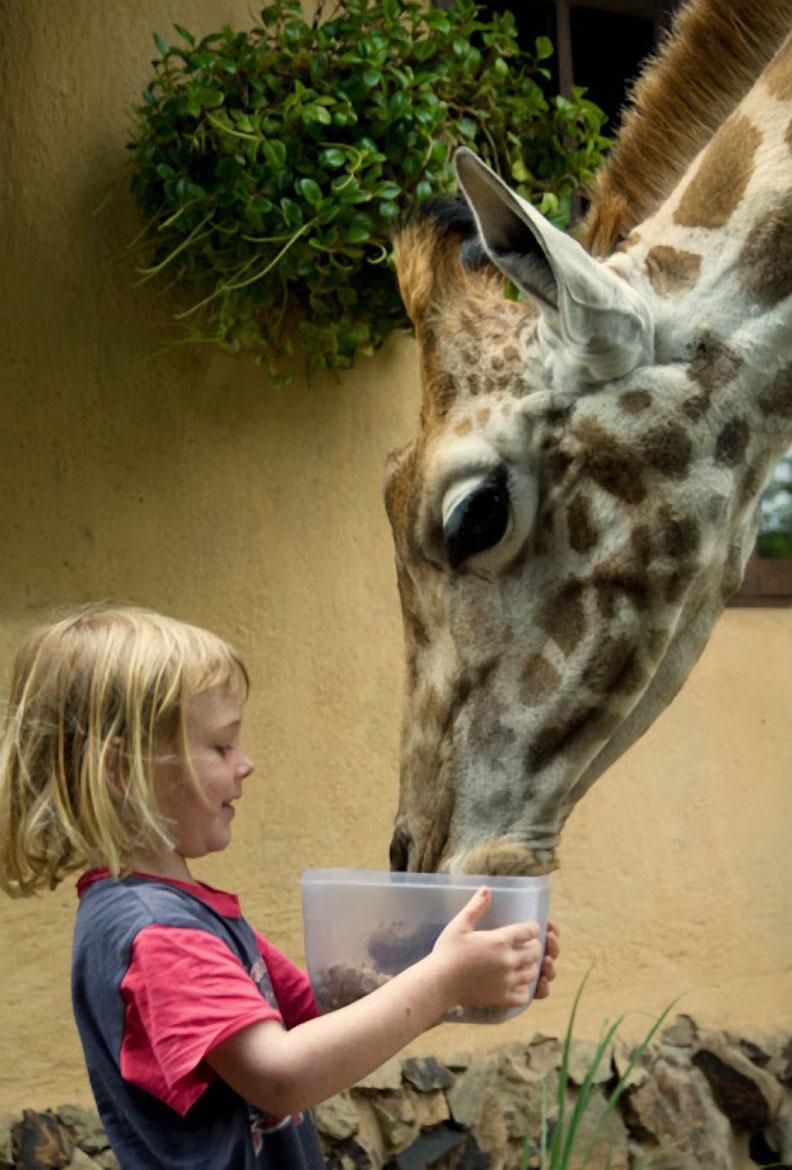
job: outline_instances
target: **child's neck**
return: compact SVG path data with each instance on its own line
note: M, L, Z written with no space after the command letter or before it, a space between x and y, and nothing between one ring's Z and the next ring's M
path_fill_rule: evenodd
M185 858L174 851L160 854L144 854L136 855L134 862L134 868L136 872L147 874L172 880L194 883L195 879L190 872Z

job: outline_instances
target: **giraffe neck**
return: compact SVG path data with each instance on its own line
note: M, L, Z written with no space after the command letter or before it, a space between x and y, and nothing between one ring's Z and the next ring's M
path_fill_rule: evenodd
M623 250L608 263L638 285L653 301L657 311L657 358L659 362L681 360L694 349L703 329L722 337L755 373L755 378L740 378L740 395L758 400L771 377L792 360L792 335L782 303L792 292L792 40L790 36L750 92L697 159L664 205L638 228Z

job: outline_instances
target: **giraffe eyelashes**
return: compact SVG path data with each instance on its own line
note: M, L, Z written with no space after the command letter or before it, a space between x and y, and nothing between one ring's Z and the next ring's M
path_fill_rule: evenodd
M536 509L536 484L531 476L500 463L495 469L461 477L446 489L441 505L442 535L446 561L452 570L459 570L464 566L484 576L492 576L506 567L521 549L532 527Z
M468 479L456 485L447 493L443 503L443 530L449 564L455 570L470 558L498 544L506 533L511 521L510 501L506 481L507 475L504 467L484 479Z

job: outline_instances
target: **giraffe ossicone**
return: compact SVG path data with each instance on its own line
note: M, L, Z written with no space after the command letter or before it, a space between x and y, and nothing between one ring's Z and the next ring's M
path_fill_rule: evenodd
M604 259L552 226L467 149L454 158L468 209L412 221L394 241L399 284L418 339L423 398L417 438L388 460L384 496L393 531L408 660L399 810L391 850L394 868L524 874L550 869L566 816L594 781L647 729L682 686L730 595L737 589L755 538L756 503L779 457L792 441L792 38L777 44L792 22L792 0L768 0L759 32L732 47L750 57L753 86L742 69L701 65L735 91L712 104L719 116L702 151L675 155L656 185L665 193L643 214L650 197L634 198L616 160L594 193L588 232ZM675 62L702 29L733 17L734 0L693 0L678 18L675 35L650 69L674 81ZM649 101L637 124L624 123L627 137L662 135L663 109ZM706 99L693 90L688 101L696 144L707 116ZM505 298L504 277L524 291L524 301ZM483 253L486 262L466 266L461 258Z

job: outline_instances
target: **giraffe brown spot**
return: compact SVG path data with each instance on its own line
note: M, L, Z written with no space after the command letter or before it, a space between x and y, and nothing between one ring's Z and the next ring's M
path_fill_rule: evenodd
M776 56L767 68L764 77L768 89L773 96L782 101L792 100L792 48L787 44Z
M459 436L462 437L471 432L472 428L472 422L468 419L464 419L454 426L454 433Z
M504 350L503 357L508 362L513 362L519 359L519 352L515 346L511 345Z
M458 385L456 379L449 372L433 372L425 379L424 386L426 403L441 417L445 417L457 399L458 391Z
M665 509L660 519L660 534L661 548L665 555L676 560L680 560L695 555L700 547L700 531L697 521L691 517L674 517Z
M462 330L470 334L476 335L479 330L479 323L475 316L468 310L463 310L460 314L459 320Z
M699 338L694 356L688 368L689 376L700 385L709 390L717 390L731 382L743 363L742 355L730 347L716 334L708 330L703 330Z
M491 360L491 367L495 372L499 372L503 370L505 364L503 356L497 353Z
M686 415L694 422L698 421L702 418L709 408L710 404L710 397L708 393L702 393L686 400L683 404L683 409Z
M552 763L556 756L562 755L566 758L579 758L585 752L591 752L592 747L605 742L619 724L619 716L604 709L601 705L593 706L587 705L573 713L568 719L546 724L529 744L526 753L526 765L529 772L538 772Z
M675 422L654 427L643 434L640 444L640 449L646 462L662 474L672 478L683 478L688 472L692 455L692 442L686 431Z
M651 405L652 399L650 392L643 389L636 389L634 390L625 391L618 397L618 402L620 406L626 413L631 414L639 413L646 409Z
M614 252L624 252L638 244L642 238L638 232L632 232L622 241L615 247Z
M611 618L615 615L617 599L621 596L626 597L637 611L645 610L649 600L650 586L646 565L620 557L615 557L596 566L592 578L592 583L597 592L597 602L599 611L603 617Z
M576 648L585 631L586 621L583 600L583 584L571 578L552 593L539 611L539 625L556 643L563 652L568 655Z
M530 656L523 669L520 682L520 698L525 705L531 706L543 701L559 686L560 677L557 671L549 661L540 653Z
M741 418L734 418L724 425L716 440L715 453L715 461L731 468L743 460L750 437L750 429L747 422Z
M610 619L615 615L617 598L625 595L637 611L645 609L649 599L649 588L648 567L653 559L650 534L647 525L639 525L632 531L627 545L617 554L595 566L592 575L592 583L596 591L598 609L603 618Z
M589 500L581 493L577 493L571 502L567 510L567 522L570 545L574 551L582 554L591 550L598 541L598 531L591 515Z
M661 295L670 295L680 293L694 287L700 274L701 255L681 250L665 245L656 245L648 251L645 261L648 275L653 288Z
M673 217L676 223L688 227L718 228L725 225L742 201L755 164L755 155L762 138L761 132L748 118L736 112L722 126L704 153L695 173L685 189Z
M486 407L477 411L476 418L477 422L480 427L484 427L488 421L490 416L490 409Z
M676 605L680 601L690 582L693 574L684 568L678 568L669 571L660 577L664 599L668 605Z
M792 417L792 367L786 367L777 373L770 385L759 398L759 407L765 415L774 415L786 418Z
M526 761L529 772L536 773L544 769L559 754L567 755L575 748L580 749L585 741L591 739L601 718L601 711L597 706L591 705L578 710L565 722L548 724L539 730L528 747Z
M559 450L555 450L550 453L547 462L547 467L550 478L553 483L560 483L563 479L572 461L570 457Z
M471 396L476 396L481 392L480 379L479 375L475 373L470 373L467 377L467 387L468 391Z
M624 636L614 637L606 635L595 647L583 671L581 680L586 687L600 695L609 693L618 687L619 682L636 651L631 639Z
M638 504L646 497L646 489L643 482L641 461L631 450L593 420L585 419L575 429L575 435L581 444L585 470L599 487L627 503Z
M747 295L760 305L772 305L792 294L792 195L786 195L782 202L754 225L745 241L738 263L738 271L742 285Z

